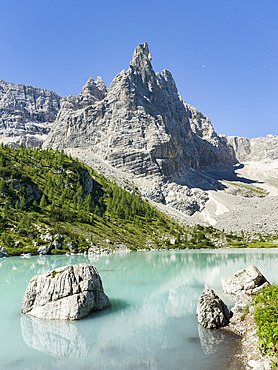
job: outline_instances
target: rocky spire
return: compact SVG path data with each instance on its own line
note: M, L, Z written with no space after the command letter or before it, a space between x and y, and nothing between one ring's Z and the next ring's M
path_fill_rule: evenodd
M92 77L91 76L84 86L80 94L82 96L88 99L90 99L94 98L97 100L102 100L104 97L106 93L106 87L101 77L98 77L96 83Z
M144 67L150 65L152 58L147 43L142 43L144 44L139 44L135 49L133 54L133 58L131 62L129 63L134 67Z
M145 88L147 87L152 92L152 84L156 84L156 78L151 63L152 58L147 43L145 43L137 46L134 51L132 61L130 62L130 66L127 72L133 82L141 87Z

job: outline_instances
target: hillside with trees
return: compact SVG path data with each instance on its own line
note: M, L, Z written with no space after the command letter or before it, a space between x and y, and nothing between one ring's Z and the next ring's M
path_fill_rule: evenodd
M134 249L149 248L160 248L213 247L212 239L219 233L211 228L198 227L191 229L178 223L159 211L142 198L136 190L129 192L119 187L99 174L91 168L78 160L66 155L63 151L45 150L20 147L16 149L2 145L0 147L0 242L7 250L11 256L23 253L37 254L40 247L45 247L44 252L56 254L71 252L87 252L89 248L107 248L111 250L125 248Z

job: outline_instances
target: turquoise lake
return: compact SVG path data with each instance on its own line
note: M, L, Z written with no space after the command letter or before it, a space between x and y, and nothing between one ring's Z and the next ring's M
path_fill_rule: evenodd
M205 287L212 288L228 303L228 299L221 292L221 281L238 270L254 263L270 282L278 282L278 250L245 250L175 251L121 253L97 257L85 256L59 256L33 257L26 259L16 257L0 259L0 279L1 283L0 306L1 329L0 334L0 368L6 369L215 369L232 368L233 349L238 341L232 335L221 332L202 329L197 323L195 313L198 299ZM110 299L111 308L91 315L87 318L76 322L46 321L32 318L20 314L21 302L27 286L33 276L64 265L86 262L96 266L102 279L104 290Z

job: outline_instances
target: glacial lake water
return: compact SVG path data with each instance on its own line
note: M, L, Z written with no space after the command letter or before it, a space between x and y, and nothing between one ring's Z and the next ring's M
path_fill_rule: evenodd
M213 288L227 303L227 299L221 292L221 280L231 275L238 270L254 263L271 282L277 282L278 250L245 250L175 251L121 253L97 257L79 256L57 256L33 257L26 259L15 257L0 260L0 279L1 283L0 306L0 368L7 369L210 369L216 370L226 368L233 369L233 349L237 341L233 336L221 332L202 329L197 323L195 314L198 298L205 287ZM87 262L97 267L102 279L104 289L111 302L111 308L91 315L87 318L76 322L46 321L36 319L20 314L21 301L28 283L33 276L64 265L81 263Z

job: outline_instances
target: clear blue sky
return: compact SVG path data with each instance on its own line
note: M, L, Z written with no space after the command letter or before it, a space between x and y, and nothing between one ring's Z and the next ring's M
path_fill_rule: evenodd
M19 0L1 0L1 10L0 35L1 39L0 78L7 81L27 84L52 90L63 96L79 93L82 87L90 76L94 78L100 75L108 86L117 73L123 69L127 69L135 46L143 42L148 42L153 59L152 63L156 72L167 68L172 72L181 95L186 102L197 107L201 112L210 118L217 132L232 135L251 137L263 136L270 133L278 135L278 74L277 70L278 54L278 0L272 0L136 0L77 0Z

